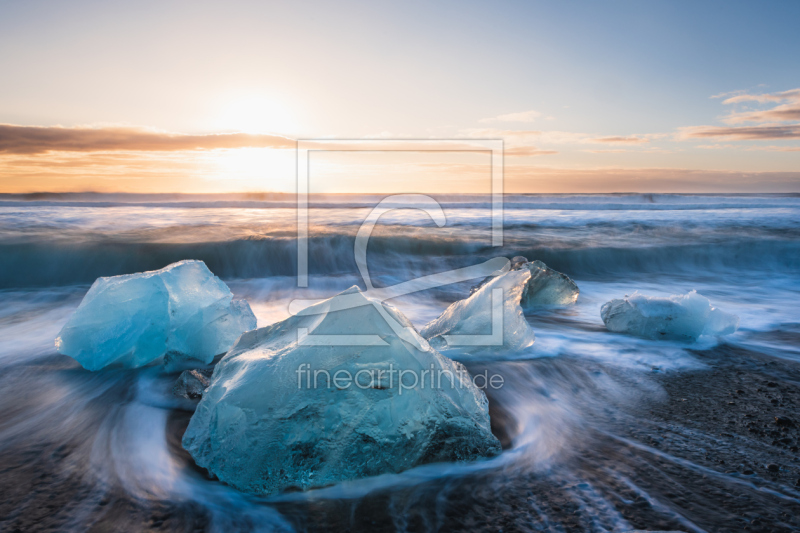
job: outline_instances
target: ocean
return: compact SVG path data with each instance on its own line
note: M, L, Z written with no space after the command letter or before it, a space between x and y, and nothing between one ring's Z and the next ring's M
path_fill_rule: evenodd
M575 306L538 311L526 317L537 334L534 346L520 353L472 358L466 365L472 373L488 369L505 377L504 387L488 393L493 431L505 448L498 458L470 464L433 464L404 472L267 498L247 496L208 477L179 446L190 412L169 392L175 378L156 367L89 372L55 350L53 341L96 277L154 270L183 259L200 259L254 309L260 328L287 317L289 302L297 298L326 298L355 285L365 287L353 254L356 232L381 196L333 195L312 197L308 217L308 288L297 287L297 212L292 195L140 195L86 194L0 195L0 479L5 487L0 511L0 529L104 530L114 523L129 523L131 529L198 530L381 530L626 531L638 528L728 532L770 523L775 530L800 528L800 468L794 431L771 426L774 415L796 415L800 372L800 195L505 195L503 210L503 246L492 246L492 206L486 197L462 195L437 197L448 222L439 228L426 213L407 205L382 216L369 241L366 258L373 285L383 287L502 256L539 260L571 277L582 291ZM637 292L655 297L686 293L692 289L711 300L713 305L741 319L735 335L691 343L646 340L606 331L599 313L604 302ZM476 279L405 295L392 301L419 329L481 280Z

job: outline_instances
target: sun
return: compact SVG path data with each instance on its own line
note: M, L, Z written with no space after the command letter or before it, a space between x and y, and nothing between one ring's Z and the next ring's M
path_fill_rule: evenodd
M223 105L215 127L222 130L250 133L271 133L286 134L297 130L296 120L291 110L285 103L260 96L249 96L229 99Z
M293 190L295 185L295 154L293 150L263 148L238 148L234 149L214 150L208 156L213 165L211 175L212 179L220 183L224 183L228 189L252 191L265 190L281 192L287 192Z

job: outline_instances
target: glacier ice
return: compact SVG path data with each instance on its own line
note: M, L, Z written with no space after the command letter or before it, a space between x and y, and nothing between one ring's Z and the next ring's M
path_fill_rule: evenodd
M528 269L531 273L531 277L526 282L520 302L523 310L532 310L545 306L562 306L575 303L579 295L579 289L576 283L566 275L550 268L540 260L528 261L524 256L518 256L511 259L510 270ZM475 292L501 272L488 277L482 282L471 290L471 294Z
M397 308L368 297L354 287L278 323L243 334L215 368L212 379L181 441L198 464L226 483L248 493L266 495L292 488L309 489L345 480L401 471L430 462L474 459L498 454L501 446L490 430L487 399L471 380L464 367L433 350ZM417 376L418 386L414 388L411 372Z
M675 295L668 297L649 297L636 292L622 299L614 299L604 304L601 309L601 317L609 331L627 333L637 336L653 339L688 340L692 341L703 335L721 336L733 333L738 329L739 321L738 317L713 307L707 299L693 290L684 295Z
M527 268L531 273L531 277L527 282L523 291L521 302L523 309L530 309L540 306L560 306L572 304L577 301L579 294L578 286L566 275L549 268L542 261L523 262L518 268Z
M187 260L172 264L160 270L120 276L98 278L90 288L78 308L70 317L54 342L59 353L73 357L86 369L97 370L113 364L133 368L145 365L163 356L170 360L173 367L180 368L181 363L194 364L211 362L216 355L226 352L243 332L256 327L256 319L246 301L233 301L230 289L207 268L203 261Z
M478 351L483 353L497 351L520 351L532 345L535 339L534 332L525 318L520 303L523 294L531 277L531 270L527 268L502 272L488 278L467 298L453 303L437 318L425 325L421 330L421 334L436 348L442 350L456 349L466 354Z

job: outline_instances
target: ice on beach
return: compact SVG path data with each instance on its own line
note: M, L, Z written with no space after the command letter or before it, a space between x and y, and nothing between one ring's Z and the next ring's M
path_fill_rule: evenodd
M561 306L575 303L579 295L579 290L575 282L566 275L548 267L542 262L537 260L530 262L525 261L518 268L527 268L531 273L531 277L527 282L523 291L521 302L523 309L531 309L542 306Z
M217 364L211 381L181 441L198 464L226 483L248 493L267 495L293 488L308 489L357 478L397 472L430 462L472 460L500 453L500 444L490 431L487 397L473 383L463 366L434 351L400 311L387 304L368 298L355 287L314 305L283 321L243 334L228 354Z
M537 308L548 306L563 306L575 303L579 295L579 289L576 283L566 275L550 268L541 261L530 261L521 255L511 259L509 270L519 270L526 269L530 271L531 276L525 284L520 302L523 310L533 310ZM502 272L498 273L488 277L470 291L474 293Z
M712 306L707 298L700 295L694 290L684 295L675 295L668 297L649 297L636 292L622 299L614 299L604 304L601 309L601 316L607 328L611 331L653 339L688 340L692 341L703 335L719 336L733 333L738 329L739 321L738 317L720 310Z
M226 352L243 332L256 327L256 319L246 301L232 301L233 295L227 286L209 270L202 261L188 260L172 264L160 270L120 276L97 278L54 342L59 353L71 356L87 369L96 370L112 365L133 368L143 366L167 354L174 367L179 368L182 361L196 365L210 363L215 356Z
M513 352L522 350L532 345L535 339L534 332L524 316L521 304L521 299L531 277L531 270L526 268L504 272L490 277L467 298L453 303L437 318L422 327L421 334L437 349L455 349L465 353L501 351Z

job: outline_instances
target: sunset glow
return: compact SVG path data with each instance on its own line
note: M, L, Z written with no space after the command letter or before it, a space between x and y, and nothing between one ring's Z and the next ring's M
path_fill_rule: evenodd
M465 10L458 3L411 7L385 4L351 18L344 7L314 2L306 9L241 0L235 7L179 2L108 6L80 1L72 4L27 2L5 3L0 16L0 70L0 192L100 190L181 192L247 190L292 190L292 156L284 153L298 139L503 139L509 190L517 192L700 191L714 192L797 191L800 183L800 82L795 75L800 51L793 26L796 6L743 4L722 13L709 3L688 14L666 3L639 9L585 3L574 11L558 3L477 4ZM370 164L351 158L350 178L332 186L340 192L379 188L372 178L358 178ZM430 167L424 159L406 158L395 171L413 182L427 181L420 169ZM480 192L468 174L482 172L478 167L447 179L462 179L464 191Z
M219 118L210 121L214 129L220 131L226 131L252 133L288 133L298 131L299 126L291 111L284 103L256 96L249 97L229 97L223 104Z

